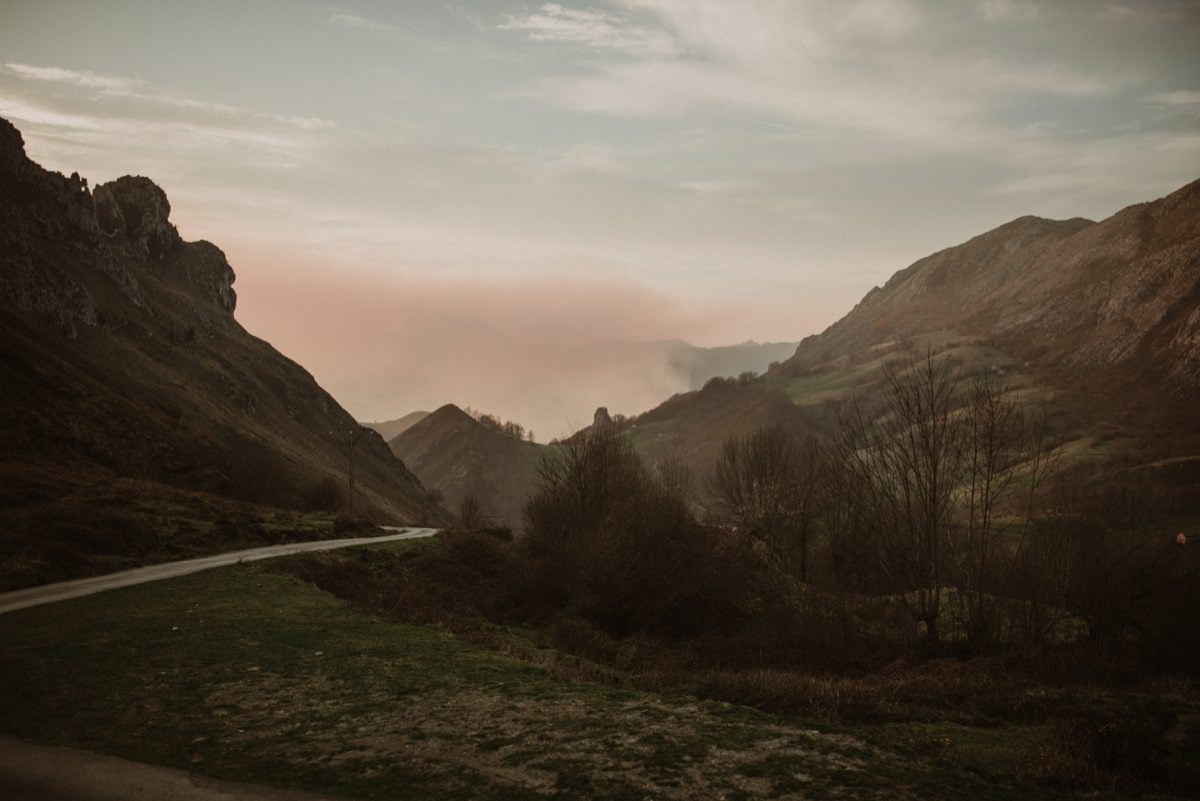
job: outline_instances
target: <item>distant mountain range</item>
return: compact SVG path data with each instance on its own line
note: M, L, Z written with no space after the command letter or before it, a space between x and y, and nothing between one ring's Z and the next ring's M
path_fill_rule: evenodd
M373 430L380 434L385 440L389 442L401 433L429 416L429 411L415 411L393 420L377 422L369 422L363 423L364 426Z
M148 178L127 176L89 190L84 179L46 171L26 157L20 132L0 119L0 396L0 450L5 465L36 465L58 475L124 476L255 502L294 508L331 508L344 503L348 457L347 433L358 425L304 369L244 330L235 319L234 274L220 249L207 242L184 242L170 221L167 195ZM398 523L430 518L427 493L373 431L354 447L355 512Z
M513 439L482 424L451 403L432 414L419 411L391 421L365 424L386 437L393 452L429 487L441 489L450 510L456 510L468 494L480 501L487 515L514 527L521 526L523 502L536 487L536 465L546 447ZM632 373L649 364L658 372L664 364L680 385L696 391L712 380L762 373L795 354L795 342L771 343L744 342L736 345L704 348L679 340L654 341L615 341L596 343L577 349L580 363L626 364ZM761 417L752 410L746 410L745 422L749 425Z

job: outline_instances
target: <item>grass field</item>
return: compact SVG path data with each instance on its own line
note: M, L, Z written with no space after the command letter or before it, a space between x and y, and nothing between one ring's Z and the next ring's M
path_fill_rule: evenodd
M0 616L0 731L45 743L75 746L232 780L250 781L363 799L516 798L1034 798L1046 795L980 763L946 759L945 731L908 728L834 729L729 704L637 691L617 680L601 683L568 680L559 673L466 642L442 631L381 621L296 579L256 566L237 566Z

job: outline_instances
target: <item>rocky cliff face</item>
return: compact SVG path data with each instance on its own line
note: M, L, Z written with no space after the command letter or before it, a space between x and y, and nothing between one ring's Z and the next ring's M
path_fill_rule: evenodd
M74 469L104 470L277 505L302 506L314 502L316 486L342 486L346 459L343 432L358 425L303 369L243 330L235 319L234 272L220 249L208 242L185 242L170 221L170 204L164 191L148 178L127 176L89 190L85 179L48 172L26 158L20 132L0 118L0 316L0 449L5 459L61 463ZM382 519L412 521L429 514L425 490L372 431L356 448L356 472L361 494L354 505Z
M7 121L0 118L0 175L5 191L0 201L7 223L0 233L0 291L13 314L44 320L68 336L78 335L77 325L119 327L123 319L102 313L95 295L115 287L128 301L151 317L154 310L147 306L139 275L148 272L189 292L197 302L198 311L215 305L228 319L235 307L234 272L219 249L207 242L185 243L169 220L170 208L165 192L148 178L127 176L89 190L85 179L45 171L26 158L21 133ZM95 271L104 275L114 287L69 268L80 259L88 260ZM54 249L63 251L61 259L51 258ZM218 321L209 318L206 328ZM36 246L45 242L51 250Z

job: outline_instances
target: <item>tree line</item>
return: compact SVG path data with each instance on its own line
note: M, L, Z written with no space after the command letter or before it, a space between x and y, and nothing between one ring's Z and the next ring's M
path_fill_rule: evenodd
M533 430L528 430L521 424L511 421L506 421L495 415L478 411L468 406L464 406L463 411L484 426L500 434L519 440L526 440L530 442L535 442L535 434Z
M688 501L697 482L675 463L645 466L618 430L596 430L565 443L541 462L541 489L527 506L527 546L546 606L570 608L611 632L649 631L670 636L720 633L744 639L758 632L783 659L803 646L825 654L965 651L971 653L1051 647L1077 638L1164 663L1195 662L1200 635L1178 615L1197 599L1195 553L1166 532L1162 506L1153 485L1130 475L1093 475L1058 458L1043 412L1019 402L989 373L965 377L951 360L930 355L893 362L885 368L880 391L844 404L832 434L799 438L777 426L726 439L712 475L704 478L718 509L701 524Z

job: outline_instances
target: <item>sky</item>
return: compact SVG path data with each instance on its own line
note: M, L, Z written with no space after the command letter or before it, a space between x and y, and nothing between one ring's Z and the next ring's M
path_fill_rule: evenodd
M182 236L218 243L236 271L240 323L304 365L360 420L385 419L452 401L518 420L548 437L587 423L595 406L637 413L683 387L665 365L630 365L581 348L594 342L680 338L703 345L796 340L824 329L897 269L1021 215L1102 219L1126 205L1159 197L1200 176L1200 5L1184 1L914 0L618 0L586 3L446 2L176 2L5 0L0 5L0 114L22 129L30 156L47 168L83 174L93 185L126 174L148 175L166 190Z

